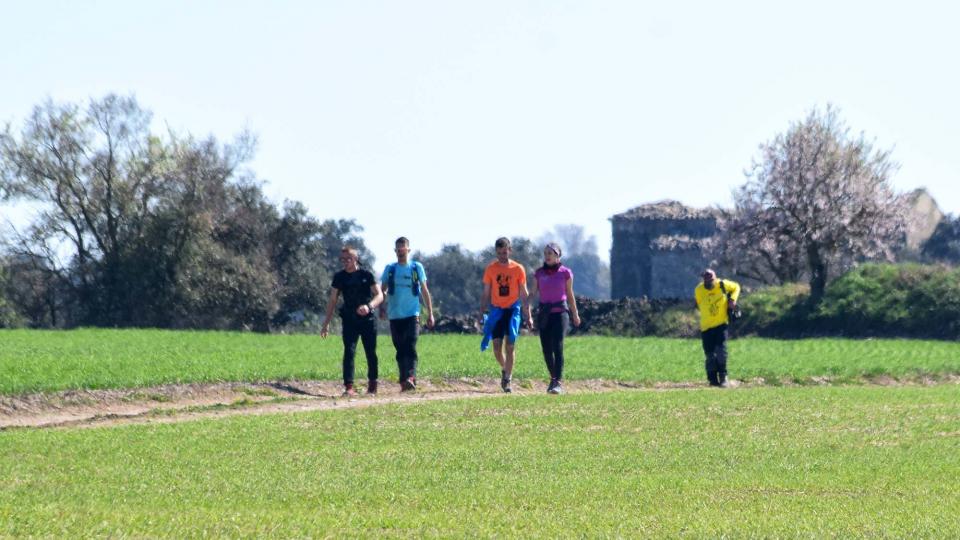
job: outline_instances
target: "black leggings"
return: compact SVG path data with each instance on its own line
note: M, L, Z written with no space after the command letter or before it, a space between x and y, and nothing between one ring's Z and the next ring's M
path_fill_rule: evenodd
M562 380L564 361L563 344L565 332L568 325L568 315L564 312L551 313L543 319L539 330L541 343L544 357L551 379Z
M352 385L354 381L355 357L358 339L362 340L367 363L368 380L375 381L378 377L378 359L376 354L377 326L375 317L370 316L365 318L349 317L342 318L343 329L342 334L344 347L343 362L343 379L345 385Z

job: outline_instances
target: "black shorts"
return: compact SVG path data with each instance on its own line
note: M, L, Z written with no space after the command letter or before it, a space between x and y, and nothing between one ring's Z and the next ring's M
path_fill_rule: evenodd
M509 328L512 317L512 313L504 313L496 323L492 331L492 339L497 340L502 339L509 334Z

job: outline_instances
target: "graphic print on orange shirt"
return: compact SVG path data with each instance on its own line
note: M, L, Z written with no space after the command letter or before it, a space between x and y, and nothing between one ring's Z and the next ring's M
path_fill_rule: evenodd
M483 282L491 287L491 303L498 307L510 307L518 300L520 286L525 284L525 269L519 264L511 260L505 265L500 264L494 260L485 270Z

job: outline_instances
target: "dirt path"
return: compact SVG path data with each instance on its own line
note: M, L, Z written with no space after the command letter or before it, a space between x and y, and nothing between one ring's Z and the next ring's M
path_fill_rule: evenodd
M366 395L365 388L359 388L360 395L350 398L341 397L342 386L339 382L323 381L294 381L259 383L234 383L169 385L147 388L115 390L84 390L11 396L0 396L0 430L15 428L84 427L136 423L159 423L176 422L196 418L362 407L415 401L503 396L497 379L463 379L419 381L417 392L401 393L397 384L382 384L376 396ZM614 390L626 386L608 381L577 381L564 384L569 392ZM545 393L546 386L542 382L514 381L514 394Z
M114 390L85 390L0 397L0 430L23 428L90 427L137 423L169 423L201 418L364 407L395 403L503 396L498 380L462 378L418 381L417 392L401 393L397 384L382 384L377 396L366 395L361 388L359 397L341 398L342 385L337 381L300 381L171 385L147 388ZM565 381L564 386L568 393L598 392L632 389L660 390L704 387L699 383L663 383L647 386L605 380ZM888 378L877 378L859 381L863 384L882 385L921 384L960 384L960 377L952 376L941 379L901 381ZM544 394L546 386L543 381L514 381L514 395ZM733 381L733 386L767 386L767 381L759 379L750 381ZM832 384L828 378L812 379L811 384Z

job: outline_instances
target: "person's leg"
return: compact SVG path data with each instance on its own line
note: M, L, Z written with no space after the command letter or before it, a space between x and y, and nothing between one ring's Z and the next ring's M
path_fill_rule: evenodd
M725 386L727 383L727 350L726 346L727 336L727 325L723 325L717 328L715 353L717 372L717 378L718 384Z
M505 357L503 367L505 374L505 376L508 380L512 378L512 373L515 361L515 343L511 343L506 339L505 348Z
M402 347L402 327L399 319L391 319L389 322L391 334L391 339L396 351L395 356L398 368L398 382L402 384L405 379L405 374Z
M510 318L507 314L503 314L494 327L492 333L494 353L496 359L501 368L501 387L503 391L508 393L512 391L510 387L510 372L512 369L512 362L510 362L510 369L508 369L508 357L512 351L512 347L504 342L508 341L505 338L509 337L509 330Z
M396 331L394 332L397 354L399 374L402 390L415 390L417 359L416 346L419 330L417 316L391 321Z
M502 370L505 369L505 360L503 348L504 338L507 334L508 330L509 319L505 314L495 323L492 333L492 340L495 357Z
M342 365L344 386L348 388L353 388L355 367L354 361L359 333L356 323L347 318L342 318L342 336L344 349Z
M378 379L378 360L376 352L377 332L377 325L375 317L368 317L362 321L360 336L366 357L367 365L368 381L371 383L370 388L374 393L376 390L376 383Z
M544 358L551 380L551 388L555 379L554 355L552 345L553 344L549 330L549 323L541 328L539 337Z
M419 337L420 326L418 317L410 317L407 323L407 331L405 337L405 346L406 360L405 365L407 377L415 381L417 373L418 361L417 345Z
M715 386L720 385L717 376L717 370L715 356L716 350L716 346L713 329L709 329L701 333L702 344L705 355L705 368L708 381L711 386Z
M505 367L505 363L503 347L504 340L502 339L494 339L492 343L493 343L493 350L496 360L502 369L506 368Z
M564 340L568 317L567 313L557 313L551 315L553 329L552 327L551 337L553 344L552 346L554 354L554 374L555 378L559 384L563 377L564 361Z

